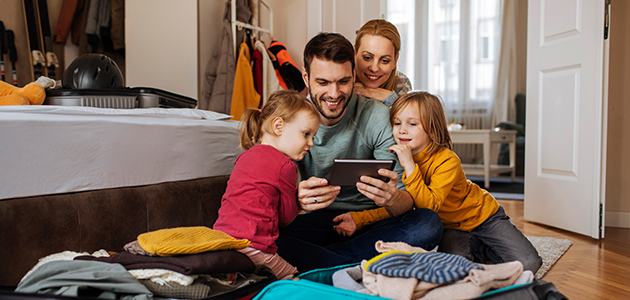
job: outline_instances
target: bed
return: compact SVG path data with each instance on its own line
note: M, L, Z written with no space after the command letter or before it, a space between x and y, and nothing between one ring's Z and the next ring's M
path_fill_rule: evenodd
M160 108L138 109L112 109L65 106L8 106L0 108L0 139L1 143L0 166L0 199L142 185L230 174L235 160L240 153L237 122L228 120L229 116L215 112L191 109L166 109Z
M235 160L242 151L239 147L238 122L230 120L228 115L193 109L108 109L84 107L44 106L0 107L0 245L0 286L14 287L39 258L66 250L91 253L98 250L121 251L125 244L136 239L139 234L158 229L185 226L212 226L218 215L218 210Z

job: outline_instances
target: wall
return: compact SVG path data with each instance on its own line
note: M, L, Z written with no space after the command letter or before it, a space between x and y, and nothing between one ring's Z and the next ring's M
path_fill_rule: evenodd
M630 158L628 154L630 150L630 118L626 117L630 114L630 105L627 104L630 97L630 59L627 55L630 51L630 39L626 38L630 35L630 20L626 17L630 12L630 4L626 1L613 1L611 10L610 49L610 72L608 106L608 130L606 187L606 225L617 227L630 227L630 184Z
M134 87L155 87L191 97L197 98L199 61L198 54L198 27L197 0L182 0L178 1L162 0L136 0L125 2L126 70L126 85Z
M307 32L307 23L308 17L306 0L265 0L273 8L273 37L284 44L292 58L300 70L303 65L303 49L310 38ZM261 17L261 26L268 27L268 23ZM266 11L264 8L261 12L264 15Z

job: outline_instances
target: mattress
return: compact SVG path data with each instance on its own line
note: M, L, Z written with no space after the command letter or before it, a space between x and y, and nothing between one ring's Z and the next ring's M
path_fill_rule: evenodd
M102 108L46 105L42 106L0 106L0 187L0 199L152 184L161 182L176 181L230 174L236 159L242 151L239 147L238 121L228 120L229 115L194 109L171 109L157 108L135 109L112 109Z

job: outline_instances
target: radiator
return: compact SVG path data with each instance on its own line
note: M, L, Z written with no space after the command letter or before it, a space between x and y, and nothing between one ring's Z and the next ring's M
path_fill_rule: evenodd
M491 129L489 116L485 113L473 113L447 116L447 124L455 123L462 124L467 129ZM479 164L483 163L483 146L480 144L457 144L452 148L460 158L463 164Z

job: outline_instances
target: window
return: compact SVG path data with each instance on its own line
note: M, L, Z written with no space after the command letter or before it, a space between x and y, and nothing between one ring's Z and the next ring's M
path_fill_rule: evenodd
M459 116L475 114L489 119L495 78L495 64L498 60L498 42L500 35L500 0L387 0L387 19L396 25L401 33L402 45L398 68L409 77L415 90L425 90L438 94L443 98L449 119Z
M398 61L398 70L401 70L410 80L415 87L415 80L414 67L416 60L416 56L409 54L414 53L415 43L415 16L414 14L415 0L388 0L387 5L387 20L396 26L401 36L401 49Z

